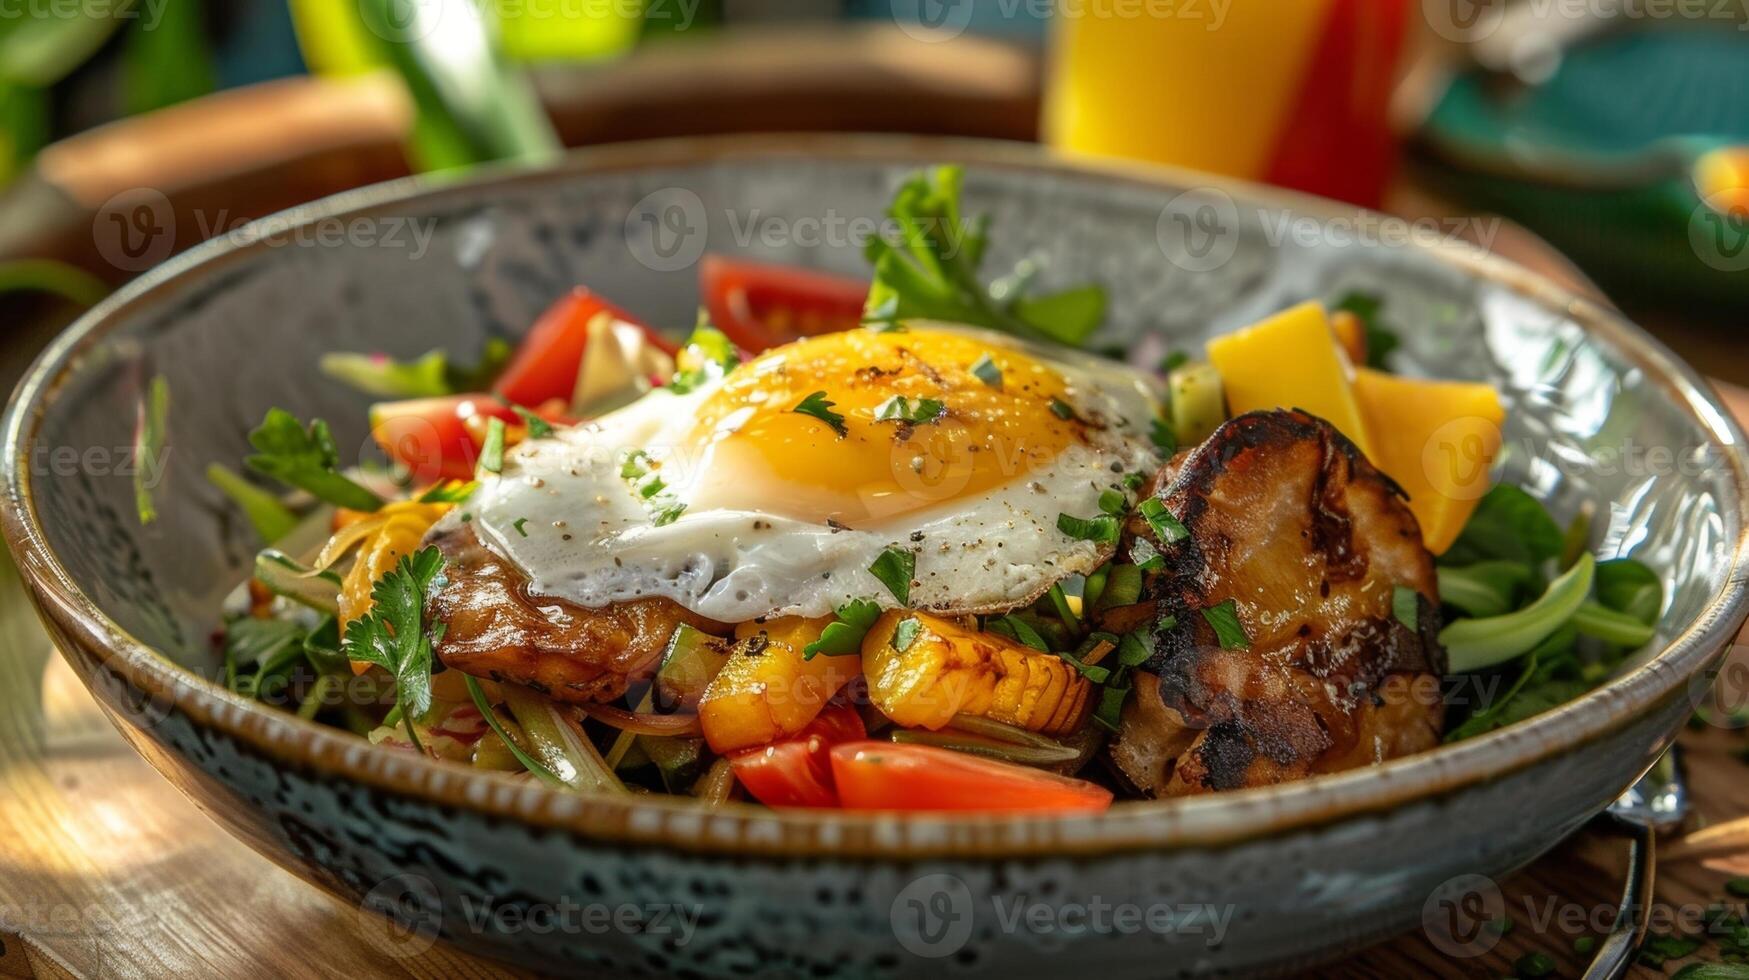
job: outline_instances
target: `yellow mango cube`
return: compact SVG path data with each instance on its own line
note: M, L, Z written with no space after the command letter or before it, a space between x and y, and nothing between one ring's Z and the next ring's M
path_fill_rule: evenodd
M1354 377L1354 392L1375 448L1370 460L1409 493L1409 506L1419 522L1426 547L1436 555L1446 550L1456 538L1481 498L1490 489L1490 471L1501 444L1505 412L1496 390L1488 384L1405 378L1370 369L1360 369Z
M1320 303L1309 302L1289 309L1250 327L1208 341L1207 357L1222 377L1229 409L1235 416L1249 411L1297 408L1329 421L1371 458L1371 442L1350 382L1353 370L1338 343L1326 312Z

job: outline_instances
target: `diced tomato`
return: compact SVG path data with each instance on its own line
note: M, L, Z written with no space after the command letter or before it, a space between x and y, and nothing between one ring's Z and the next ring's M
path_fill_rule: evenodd
M828 753L832 745L842 742L866 740L867 733L860 717L851 706L831 703L795 737L765 746L734 753L728 757L736 777L754 798L772 807L833 807L838 805Z
M425 485L441 479L471 480L479 454L478 446L468 432L467 419L474 416L496 417L508 423L518 423L521 419L512 409L493 396L476 394L449 396L381 403L372 406L369 416L372 438L390 459L406 468L416 485Z
M920 811L1049 812L1104 811L1112 801L1111 791L1083 780L931 746L870 741L842 743L829 750L833 780L841 805L848 809Z
M555 398L569 402L576 384L588 337L588 323L603 312L641 329L651 344L672 357L678 350L673 344L622 310L585 287L578 286L554 303L537 321L520 343L513 358L498 379L495 390L508 401L523 405L537 405Z
M811 270L730 260L718 255L706 255L701 264L701 293L713 324L743 350L756 353L803 337L851 329L860 324L869 285L865 282Z

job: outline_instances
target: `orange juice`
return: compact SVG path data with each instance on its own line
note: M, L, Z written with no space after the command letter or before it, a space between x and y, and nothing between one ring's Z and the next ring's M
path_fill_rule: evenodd
M1073 152L1142 159L1277 183L1364 202L1381 191L1392 147L1385 116L1409 12L1407 0L1061 0L1057 6L1044 124L1046 141Z

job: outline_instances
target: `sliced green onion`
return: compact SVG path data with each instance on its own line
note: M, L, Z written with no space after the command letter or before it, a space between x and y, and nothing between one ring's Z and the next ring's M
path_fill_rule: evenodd
M1591 588L1596 562L1590 554L1585 554L1566 572L1556 579L1536 601L1515 612L1482 619L1459 619L1441 630L1440 641L1447 648L1451 672L1470 672L1498 665L1523 655L1571 618L1584 603Z
M556 788L566 788L566 783L522 749L503 726L475 679L471 676L464 676L464 682L472 700L489 727L501 740L514 757L530 772L543 781ZM392 724L386 718L384 724Z

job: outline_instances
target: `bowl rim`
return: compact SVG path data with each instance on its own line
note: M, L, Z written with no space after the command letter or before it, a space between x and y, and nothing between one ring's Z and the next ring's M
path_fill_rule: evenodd
M1328 218L1369 212L1330 201L1177 168L1072 157L1026 144L930 137L826 134L763 134L654 140L583 149L541 167L493 167L463 182L407 178L345 192L273 215L169 259L86 312L40 354L13 394L0 427L0 527L36 604L65 644L76 644L140 695L184 712L197 724L243 741L284 766L450 807L624 845L739 856L877 858L1062 856L1228 845L1457 792L1591 743L1662 703L1725 649L1749 611L1749 482L1742 431L1693 369L1620 315L1499 257L1461 243L1411 243L1470 277L1485 279L1569 317L1668 392L1730 468L1738 529L1729 575L1701 613L1646 663L1570 703L1478 738L1377 765L1273 786L1169 800L1125 802L1097 815L911 815L833 811L777 811L739 803L707 811L680 798L585 796L552 790L530 780L375 748L357 736L249 701L173 662L111 621L77 585L46 542L32 496L28 465L35 436L57 392L85 352L134 312L265 250L269 233L312 222L474 197L484 192L569 182L594 173L781 159L922 165L950 160L972 166L1167 190L1216 189L1244 202Z

